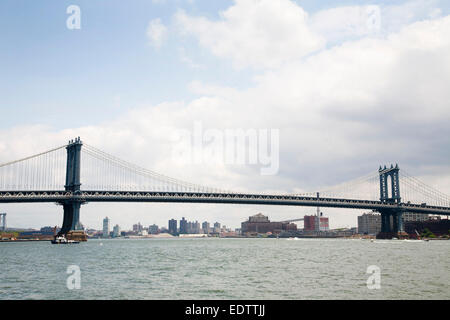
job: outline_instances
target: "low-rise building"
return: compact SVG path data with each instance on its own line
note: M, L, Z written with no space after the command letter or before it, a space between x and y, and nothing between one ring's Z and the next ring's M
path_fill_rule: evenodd
M408 212L404 212L402 215L403 223L409 222L412 221L427 221L429 217L429 215L427 214L416 213Z
M148 233L151 234L157 234L159 233L159 229L158 225L154 224L152 226L151 224L148 228Z

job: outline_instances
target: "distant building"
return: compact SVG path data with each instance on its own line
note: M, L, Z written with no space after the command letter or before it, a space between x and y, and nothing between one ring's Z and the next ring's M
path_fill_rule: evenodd
M103 238L108 238L109 236L110 228L110 224L109 226L110 221L108 217L105 217L103 220Z
M416 237L417 233L421 234L427 229L432 232L435 236L439 236L450 235L450 219L443 219L439 216L440 217L432 217L425 221L409 221L405 222L404 228L407 233L411 236Z
M241 234L252 233L280 233L281 231L292 230L297 230L297 226L293 223L277 222L271 222L267 217L260 213L256 215L249 217L248 221L242 222L241 227Z
M170 220L169 221L168 226L169 230L168 228L170 234L172 235L176 235L177 233L177 220L173 219L172 219Z
M221 224L219 222L215 222L214 224L213 231L215 233L220 233L221 231Z
M139 234L140 233L142 232L144 228L143 227L140 223L139 221L138 223L133 225L133 231Z
M6 217L7 213L0 213L0 225L1 231L5 232L7 230Z
M402 215L403 223L413 221L427 221L429 217L429 215L428 214L424 214L408 212L404 212Z
M209 234L210 232L210 226L209 222L206 221L202 223L202 229L204 234Z
M182 217L182 219L180 221L180 232L178 233L183 234L187 234L188 232L188 224L184 217Z
M148 233L151 234L158 234L159 232L159 227L155 224L151 225L148 228Z
M52 231L42 231L32 230L30 231L23 231L19 233L18 239L31 239L48 240L52 240L54 237L54 232Z
M165 227L161 227L161 230L160 228L159 233L169 233L169 230Z
M191 233L195 234L199 234L201 233L201 229L200 224L198 221L196 221L192 223L192 228Z
M200 232L200 225L198 221L194 221L196 222L187 222L187 226L186 230L188 234L199 234ZM180 227L181 229L181 226Z
M41 232L47 232L45 233L51 232L58 233L60 230L60 228L58 227L45 226L40 229Z
M120 237L121 234L119 225L116 224L113 229L113 235L111 236L116 237Z
M381 232L381 215L379 214L370 213L366 213L358 217L358 234L376 235Z

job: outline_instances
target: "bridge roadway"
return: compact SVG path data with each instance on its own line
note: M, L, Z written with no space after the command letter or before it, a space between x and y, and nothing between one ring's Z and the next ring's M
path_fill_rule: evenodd
M427 214L450 215L450 207L433 206L405 203L387 203L379 201L350 199L328 198L322 198L294 195L267 195L236 193L212 193L190 192L164 192L114 191L82 191L77 192L65 191L0 191L0 203L24 203L55 202L61 204L67 201L73 201L85 203L90 202L147 202L188 203L211 203L234 204L270 205L293 206L301 206L360 209L381 211L380 210L399 209L403 211Z

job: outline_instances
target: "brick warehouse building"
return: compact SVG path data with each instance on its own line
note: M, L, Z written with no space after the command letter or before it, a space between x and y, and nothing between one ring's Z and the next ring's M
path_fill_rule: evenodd
M328 217L319 216L321 217L319 217L315 215L309 216L304 215L304 230L307 231L328 231L329 229L329 221Z
M416 229L420 235L425 229L425 228L429 229L431 232L437 236L442 236L450 234L450 219L442 219L439 217L434 218L424 221L409 221L405 222L404 227L406 232L411 236L416 236Z
M242 234L251 233L279 233L283 231L288 231L297 230L297 225L293 223L277 222L270 222L267 216L260 213L256 215L249 217L248 221L242 222L241 226Z

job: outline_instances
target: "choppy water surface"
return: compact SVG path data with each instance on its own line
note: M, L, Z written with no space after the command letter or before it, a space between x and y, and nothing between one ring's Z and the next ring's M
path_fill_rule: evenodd
M48 242L0 243L0 299L7 299L450 299L450 241L410 242L395 240L378 240L374 242L366 240L320 239L301 239L297 241L282 239L127 239L93 240L76 245L52 245ZM81 289L69 290L67 286L67 267L75 264L81 269ZM369 290L367 286L367 267L377 265L381 271L381 289Z

